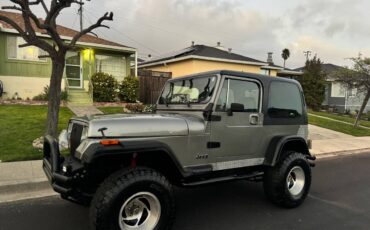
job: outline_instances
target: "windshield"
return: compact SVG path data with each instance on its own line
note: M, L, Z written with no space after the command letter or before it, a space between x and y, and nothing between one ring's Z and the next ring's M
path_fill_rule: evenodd
M189 78L176 81L171 81L166 83L165 87L159 99L159 104L178 104L201 103L207 103L211 98L213 94L215 88L216 80L216 76L211 76L209 77L201 77Z

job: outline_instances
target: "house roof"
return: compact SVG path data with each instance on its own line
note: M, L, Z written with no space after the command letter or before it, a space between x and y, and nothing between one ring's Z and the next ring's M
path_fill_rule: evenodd
M144 67L157 65L165 63L179 61L187 59L201 59L217 61L221 61L239 63L247 63L256 65L260 65L262 66L267 64L267 63L248 57L227 51L220 48L212 47L204 45L193 45L193 46L158 57L144 62L140 63L139 67Z
M337 72L339 70L343 69L345 68L334 64L326 63L325 64L321 64L321 68L323 72L324 71L327 74L332 74L330 73ZM303 72L305 67L301 67L293 70L298 71L299 71Z
M88 34L83 36L79 39L79 42L94 44L109 46L121 47L124 48L132 48L127 46L117 43L93 36ZM0 15L6 16L14 21L23 28L24 28L24 23L22 15L18 13L9 12L7 11L1 11L0 9ZM75 36L79 32L75 30L59 25L57 25L57 29L58 33L62 36L71 38ZM1 32L1 28L8 29L14 29L12 26L4 22L0 21L0 30ZM45 32L43 30L38 28L34 23L32 23L34 29L36 33L41 33ZM38 19L42 22L44 20L42 19Z
M281 66L271 63L270 64L266 66L263 66L260 68L265 69L272 69L277 70L277 75L280 76L285 76L283 77L290 76L298 76L303 74L303 72L294 70L293 69L285 68Z

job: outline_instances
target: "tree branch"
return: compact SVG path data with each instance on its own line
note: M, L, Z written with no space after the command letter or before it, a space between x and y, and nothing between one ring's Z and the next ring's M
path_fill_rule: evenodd
M71 42L68 47L74 46L77 42L82 36L92 32L95 29L101 27L109 28L108 26L101 24L105 21L112 21L113 19L113 12L108 13L108 11L106 14L99 19L98 20L96 23L78 33L78 34L74 36Z
M47 58L51 58L51 56L49 55L41 55L37 57L40 59Z
M27 35L23 29L14 21L7 17L2 15L0 15L0 21L2 21L10 25L19 33L23 36L26 36Z
M15 6L5 6L1 7L1 9L5 9L6 11L6 9L10 10L14 10L21 11L22 13L22 8L18 7L14 5Z
M45 0L37 0L33 2L29 2L29 5L39 5L41 2L41 4L44 9L44 10L46 13L47 15L49 12L49 11L44 1Z
M32 46L31 44L27 43L23 44L22 44L17 47L22 48Z

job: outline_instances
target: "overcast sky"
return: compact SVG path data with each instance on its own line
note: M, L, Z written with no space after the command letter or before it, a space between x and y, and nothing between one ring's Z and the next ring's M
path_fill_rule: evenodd
M304 64L305 58L303 54L304 50L310 50L326 63L332 63L340 65L349 65L347 58L356 56L360 53L366 56L370 56L370 22L368 18L370 6L369 0L267 0L261 1L251 0L92 0L85 4L85 25L91 24L107 11L114 11L114 21L106 23L111 26L111 30L103 29L98 30L99 36L130 46L138 48L141 57L151 54L155 56L184 48L190 46L191 42L213 46L218 42L227 48L232 48L233 52L265 61L269 51L274 52L274 63L282 65L281 51L284 48L290 48L291 56L287 62L287 67L299 67ZM78 29L77 7L63 11L58 23L70 27ZM0 6L8 5L9 0L0 0ZM36 8L38 16L43 17L42 11Z

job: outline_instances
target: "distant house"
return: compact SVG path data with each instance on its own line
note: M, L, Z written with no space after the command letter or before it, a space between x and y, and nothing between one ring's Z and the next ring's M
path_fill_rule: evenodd
M340 66L328 63L326 64L322 64L321 68L323 72L325 72L327 76L327 82L325 90L325 99L323 103L324 106L328 106L333 108L337 111L341 113L348 111L352 111L359 110L364 98L363 94L357 92L357 89L349 89L342 84L336 80L336 73L344 68ZM294 70L303 72L305 67L302 67ZM370 110L370 102L366 107L365 112Z
M113 75L117 80L121 80L130 74L130 65L133 61L135 71L137 64L137 49L103 39L90 35L84 35L77 43L77 50L68 52L66 59L65 75L63 82L63 88L66 87L70 94L73 103L73 98L78 98L78 102L83 103L91 103L92 101L89 93L90 77L97 72L104 72ZM31 99L42 92L44 87L49 84L51 73L51 62L49 59L39 58L39 56L45 54L43 50L33 46L22 48L18 47L25 42L11 26L5 23L0 22L0 79L4 85L5 97L9 98L18 97L24 99L29 98ZM78 31L62 26L58 25L57 29L64 40L69 41ZM23 20L21 14L0 11L0 15L4 15L23 25ZM44 34L42 30L35 28L38 36L45 38L49 42L50 38Z
M269 53L269 63L235 53L233 53L231 49L226 49L219 43L214 47L203 45L198 45L192 44L190 47L161 56L139 63L138 68L142 70L148 70L164 72L172 72L172 77L176 78L182 76L202 72L216 70L230 70L262 74L272 76L279 76L279 73L285 73L285 77L293 77L302 73L291 70L287 70L280 66L274 65L272 59L272 53Z

